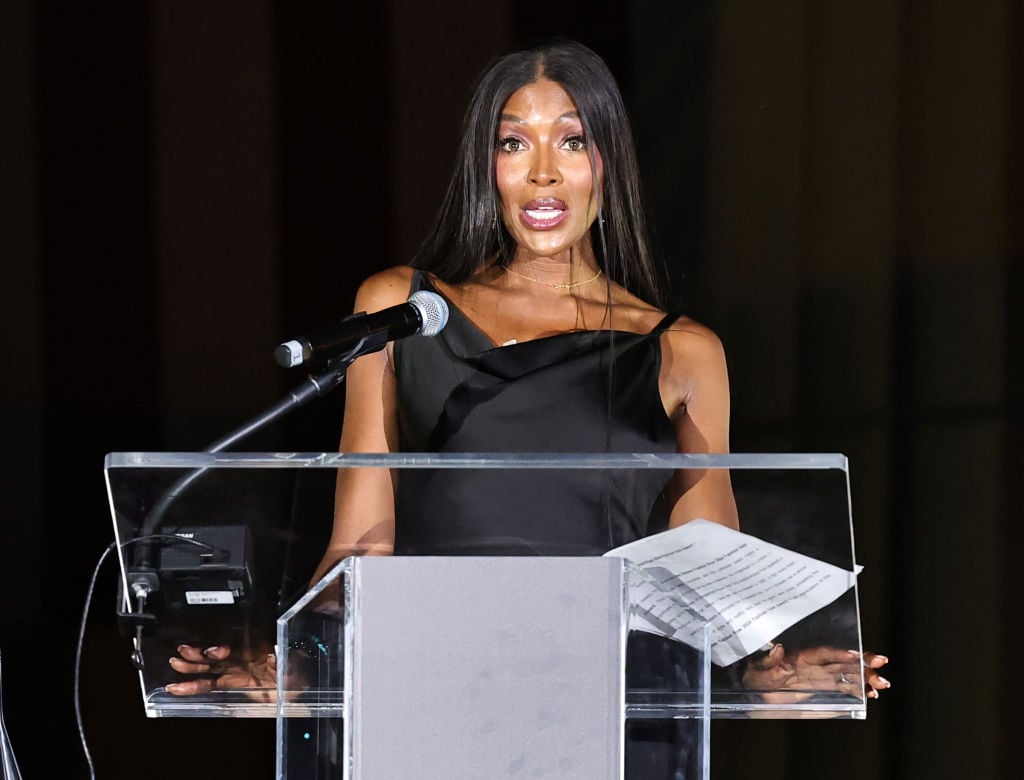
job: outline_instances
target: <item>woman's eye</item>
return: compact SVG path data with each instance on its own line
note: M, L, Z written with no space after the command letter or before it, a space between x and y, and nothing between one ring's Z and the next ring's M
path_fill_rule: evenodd
M571 151L584 151L586 148L586 142L583 136L569 136L562 144Z
M498 140L497 147L499 150L507 152L516 152L522 150L523 144L520 139L513 137L507 137Z

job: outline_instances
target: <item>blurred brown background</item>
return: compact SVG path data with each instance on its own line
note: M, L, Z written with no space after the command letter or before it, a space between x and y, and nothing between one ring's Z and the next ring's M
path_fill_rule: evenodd
M299 380L271 359L276 343L350 312L356 282L374 270L406 261L442 195L471 78L492 54L521 39L547 33L571 34L599 50L617 74L634 118L657 239L689 311L721 334L730 357L736 452L842 452L850 459L865 646L890 653L893 685L862 722L715 721L713 778L1010 778L1017 755L1010 731L1020 595L1022 321L1012 294L1021 286L1024 63L1020 50L1024 13L1012 0L949 4L913 0L737 2L600 2L571 6L472 1L359 3L329 0L67 4L6 0L0 5L0 247L6 368L0 388L6 450L0 572L6 723L25 777L86 777L73 708L75 649L89 581L112 534L102 476L103 455L112 451L199 450L275 402ZM81 670L82 714L98 778L267 777L274 771L272 720L144 719L137 682L113 618L113 567L102 569L86 629ZM247 448L319 451L337 447L341 392L295 412Z

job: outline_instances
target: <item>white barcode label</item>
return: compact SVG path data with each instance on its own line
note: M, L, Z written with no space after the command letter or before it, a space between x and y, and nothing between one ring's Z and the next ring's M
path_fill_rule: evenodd
M191 605L210 604L232 604L235 602L234 595L231 591L187 591L185 595L187 603Z

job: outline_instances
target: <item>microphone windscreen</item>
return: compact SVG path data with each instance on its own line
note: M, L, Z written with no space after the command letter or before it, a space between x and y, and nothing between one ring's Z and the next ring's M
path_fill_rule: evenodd
M426 336L434 336L444 328L448 320L449 310L446 301L439 294L425 290L420 290L413 293L408 300L419 312L422 323L419 333Z

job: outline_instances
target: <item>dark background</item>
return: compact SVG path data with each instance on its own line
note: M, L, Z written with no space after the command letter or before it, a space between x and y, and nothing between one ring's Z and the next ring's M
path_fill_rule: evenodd
M892 687L861 722L717 721L712 725L714 778L840 778L1009 777L1018 754L1010 732L1020 596L1022 317L1012 303L1021 278L1024 69L1019 48L1024 16L1012 0L947 5L919 0L739 2L605 2L560 6L466 0L448 3L311 1L58 3L5 0L0 7L0 247L6 368L0 384L5 442L0 593L5 720L25 778L87 776L73 710L75 648L90 578L113 533L103 484L103 456L112 451L197 451L278 400L300 378L272 362L275 344L349 312L358 279L409 258L443 191L471 78L492 54L523 37L555 32L576 36L603 54L621 82L635 121L659 251L670 265L688 311L718 331L728 351L733 389L734 452L840 452L849 455L865 646L890 653ZM270 777L274 758L273 720L147 719L110 600L114 571L102 568L84 639L80 684L83 721L99 778ZM338 445L341 392L300 410L248 445L252 450L331 451Z

